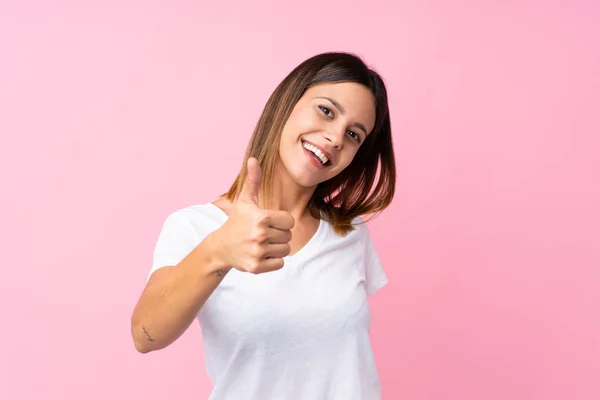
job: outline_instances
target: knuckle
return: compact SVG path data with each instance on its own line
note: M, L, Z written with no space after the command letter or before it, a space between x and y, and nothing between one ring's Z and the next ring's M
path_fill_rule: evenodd
M263 246L260 245L260 243L255 243L252 247L250 252L254 259L255 260L252 261L257 263L259 259L263 256L264 250L263 251Z
M248 266L247 271L253 274L255 274L259 273L259 269L260 265L257 259L253 261L251 261Z
M256 227L252 230L251 237L252 240L255 244L255 246L263 242L267 239L267 234L265 229L260 227Z
M266 230L264 229L259 229L257 233L256 234L256 240L261 243L265 242L268 238L268 234Z
M255 222L260 225L267 225L269 221L269 215L268 211L260 209L256 211L255 216Z

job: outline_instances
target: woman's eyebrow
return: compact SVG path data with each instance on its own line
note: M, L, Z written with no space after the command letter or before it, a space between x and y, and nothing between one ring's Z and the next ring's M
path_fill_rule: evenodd
M343 116L345 114L345 110L341 104L335 100L328 97L322 96L320 97L316 97L318 98L325 99L332 103L340 112Z

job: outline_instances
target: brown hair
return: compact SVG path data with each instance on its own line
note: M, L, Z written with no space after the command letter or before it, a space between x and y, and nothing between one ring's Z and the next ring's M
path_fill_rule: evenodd
M349 53L331 52L313 56L300 64L284 78L271 95L257 123L247 149L241 171L225 196L231 201L236 200L246 176L246 165L249 157L256 157L263 171L261 189L261 206L266 207L272 190L274 169L277 163L278 148L283 128L295 105L307 89L317 84L349 82L359 83L370 89L375 97L376 121L373 129L359 148L353 160L340 174L318 185L308 205L312 216L330 221L336 232L342 235L354 229L352 222L356 217L380 213L390 204L394 196L396 176L387 93L383 80L378 73L368 67L358 56Z

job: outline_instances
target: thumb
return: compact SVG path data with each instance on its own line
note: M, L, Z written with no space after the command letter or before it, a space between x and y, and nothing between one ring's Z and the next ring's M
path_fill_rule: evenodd
M260 166L257 159L253 157L250 157L247 162L247 174L241 190L239 194L239 200L252 203L258 206L258 198L262 176L260 175L262 174Z

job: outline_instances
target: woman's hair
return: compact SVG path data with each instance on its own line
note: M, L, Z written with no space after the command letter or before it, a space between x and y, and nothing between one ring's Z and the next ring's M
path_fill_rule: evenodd
M370 89L375 98L376 120L373 130L366 138L355 155L353 161L338 175L318 185L308 205L312 216L330 221L336 232L342 235L354 229L352 223L355 218L377 214L384 210L392 201L395 189L396 174L386 87L379 74L365 65L359 57L349 53L332 52L316 55L301 63L279 84L270 97L257 123L247 149L241 171L225 196L232 202L236 199L246 178L246 165L249 157L256 157L262 169L261 198L261 206L268 207L268 200L272 192L274 171L278 160L280 138L285 124L296 104L308 88L319 84L349 82L359 83Z

